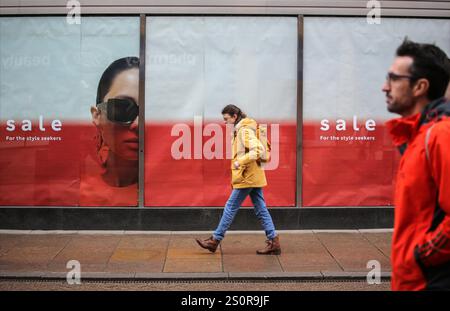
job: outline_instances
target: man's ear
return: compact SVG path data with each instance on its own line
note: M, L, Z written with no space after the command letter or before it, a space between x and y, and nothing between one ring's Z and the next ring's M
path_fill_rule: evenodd
M446 93L446 99L450 101L450 82L449 82Z
M93 106L91 106L90 113L91 111L92 120L95 126L99 127L100 123L100 111L97 107Z
M429 88L429 81L426 79L422 79L424 78L417 80L413 88L413 92L414 96L419 97L426 96L428 92Z

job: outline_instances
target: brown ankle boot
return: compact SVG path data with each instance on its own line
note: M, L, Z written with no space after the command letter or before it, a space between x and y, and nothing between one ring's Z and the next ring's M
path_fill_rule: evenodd
M209 250L209 251L214 253L220 243L220 241L213 238L213 236L212 236L205 240L196 239L196 242L203 248Z
M270 240L266 240L267 245L266 246L264 249L258 250L256 252L257 254L264 255L280 255L281 253L281 249L279 240L279 236L276 236L274 239Z

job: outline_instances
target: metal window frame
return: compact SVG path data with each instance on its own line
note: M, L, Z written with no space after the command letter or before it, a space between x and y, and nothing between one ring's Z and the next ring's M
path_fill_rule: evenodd
M145 67L146 53L146 15L141 13L140 18L140 47L139 70L139 103L140 107L139 112L139 140L138 175L138 207L143 208L145 205L145 75L146 71Z
M82 14L157 14L162 15L211 14L254 15L342 15L365 16L369 12L368 1L364 0L262 0L132 0L125 1L121 0L90 0L86 2L79 0L82 4ZM383 16L438 17L450 17L450 2L443 0L422 1L402 0L379 0ZM68 10L66 6L68 0L0 0L0 14L66 14Z
M303 54L304 40L303 42L304 34L304 17L299 14L297 24L298 22L298 33L297 64L297 99L296 132L296 203L296 207L298 208L302 207L303 197L303 169L302 171L303 163Z

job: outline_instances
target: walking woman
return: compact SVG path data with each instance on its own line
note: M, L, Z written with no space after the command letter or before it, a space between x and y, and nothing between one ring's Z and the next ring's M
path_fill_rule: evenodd
M234 125L234 133L232 143L232 159L231 164L232 186L233 190L226 204L219 224L211 237L205 240L196 239L198 244L211 252L215 252L226 232L230 226L242 203L249 194L254 206L255 213L264 228L267 239L265 248L256 251L257 254L266 255L277 255L281 254L281 249L278 235L276 233L272 219L265 202L262 188L267 185L266 179L264 171L261 167L261 159L264 155L265 149L262 143L257 139L257 124L255 120L248 118L236 105L227 105L222 111L223 118L226 124L230 124Z

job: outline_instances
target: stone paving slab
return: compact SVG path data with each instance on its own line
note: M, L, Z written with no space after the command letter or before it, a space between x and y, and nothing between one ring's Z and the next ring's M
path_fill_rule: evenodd
M339 265L343 271L366 271L368 262L372 260L376 260L380 263L381 271L390 271L390 261L388 257L375 246L365 238L366 234L342 233L337 234L335 233L326 233L316 233L317 236Z

